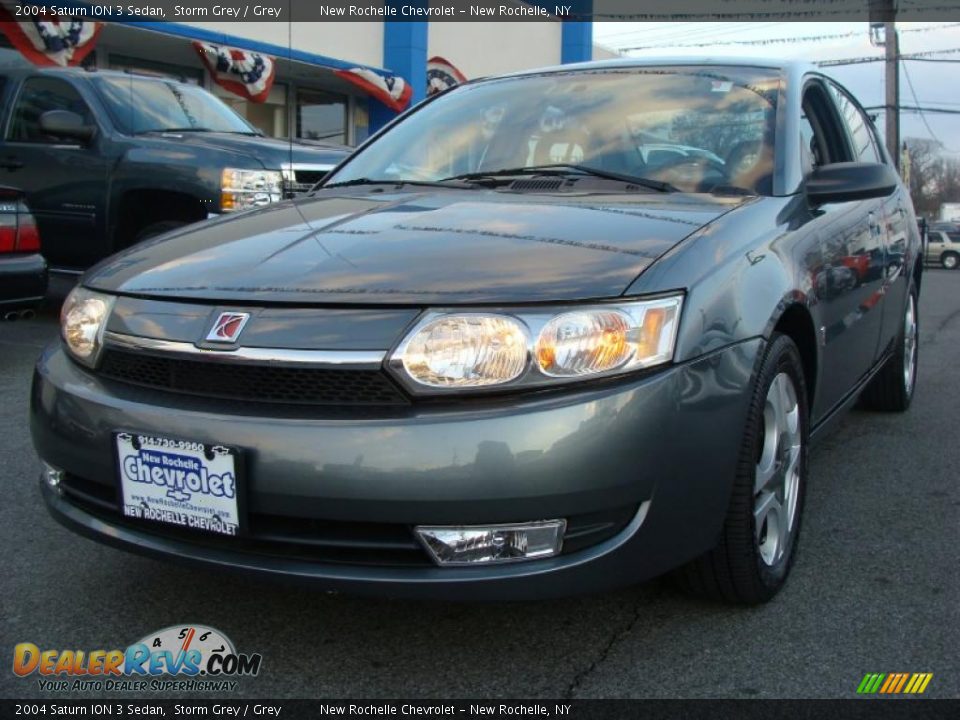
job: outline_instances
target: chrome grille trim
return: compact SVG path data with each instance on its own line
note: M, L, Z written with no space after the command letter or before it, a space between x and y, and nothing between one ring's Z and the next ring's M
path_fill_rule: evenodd
M142 337L107 331L104 335L104 347L147 352L166 356L181 357L185 359L224 363L247 363L263 365L277 365L299 367L350 369L361 370L381 370L386 351L350 350L313 350L274 348L243 347L216 349L201 348L191 343Z

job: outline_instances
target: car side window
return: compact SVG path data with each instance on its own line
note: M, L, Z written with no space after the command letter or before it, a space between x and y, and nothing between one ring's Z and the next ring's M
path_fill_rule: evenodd
M800 125L801 165L805 174L818 166L844 161L849 158L849 152L839 120L821 83L813 80L804 90L802 101L802 112Z
M66 82L57 78L35 77L26 81L16 101L7 137L8 141L32 143L59 143L63 140L46 135L40 128L40 116L47 111L56 110L67 110L78 114L83 118L85 124L93 124L93 119L89 108L76 89Z
M829 83L830 92L842 117L852 144L853 161L878 163L883 161L877 147L870 119L866 116L846 93L833 83Z

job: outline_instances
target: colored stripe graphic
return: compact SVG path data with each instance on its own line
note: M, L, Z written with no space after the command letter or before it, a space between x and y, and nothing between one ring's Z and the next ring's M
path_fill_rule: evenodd
M857 688L857 694L923 694L932 679L933 673L866 673Z

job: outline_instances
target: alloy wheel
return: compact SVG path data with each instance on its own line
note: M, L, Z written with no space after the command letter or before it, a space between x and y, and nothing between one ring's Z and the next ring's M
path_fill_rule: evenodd
M802 442L800 410L794 383L789 374L781 372L774 378L768 391L764 407L762 443L757 463L754 487L754 525L755 539L760 557L766 565L773 566L784 557L796 528L796 514L801 468Z
M904 386L907 396L911 394L915 382L917 347L917 324L915 302L914 295L908 295L904 324Z

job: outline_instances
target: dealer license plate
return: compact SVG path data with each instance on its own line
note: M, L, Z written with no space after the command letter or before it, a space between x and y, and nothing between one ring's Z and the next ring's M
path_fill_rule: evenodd
M120 431L114 435L122 493L122 512L126 517L146 520L229 536L237 535L240 524L235 450L219 445L156 437Z

